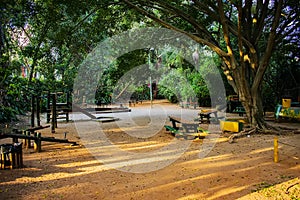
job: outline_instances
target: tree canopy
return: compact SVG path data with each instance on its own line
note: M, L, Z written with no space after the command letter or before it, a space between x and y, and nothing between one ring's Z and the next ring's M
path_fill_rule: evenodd
M222 61L220 67L230 84L238 95L246 111L249 122L262 128L266 127L262 118L263 104L262 95L280 88L281 76L285 74L294 78L294 85L299 84L295 74L299 73L299 60L300 4L298 0L233 1L211 0L178 0L174 1L166 0L147 1L143 0L102 0L85 2L66 0L62 1L50 0L43 1L21 0L4 0L0 7L0 60L1 94L0 101L1 109L7 111L7 107L11 105L13 100L22 94L22 90L18 85L14 85L17 76L27 73L27 80L22 83L38 90L72 89L72 85L79 65L88 53L90 53L97 43L111 36L133 28L152 26L168 28L186 35L200 44L208 47L216 53ZM107 72L105 85L106 91L99 91L100 96L106 96L110 91L110 87L127 71L131 69L128 63L147 62L147 54L138 51L117 60L119 61ZM201 78L191 72L189 80L196 82L194 89L199 91ZM44 86L40 86L42 80L46 80ZM15 92L11 93L9 88L14 88ZM169 59L170 64L175 60ZM176 66L180 72L180 66ZM272 96L272 92L267 95Z
M220 56L223 61L222 69L226 75L228 80L238 94L247 113L247 116L251 124L264 128L263 116L263 108L261 94L261 89L263 78L267 69L270 65L272 53L280 48L283 48L283 44L288 44L297 48L300 46L298 37L300 31L299 8L299 1L292 0L288 1L279 0L271 1L224 1L220 0L216 1L208 0L200 1L196 0L192 1L137 1L123 0L123 2L139 12L150 18L162 26L178 31L187 35L198 42L208 46ZM298 54L294 59L300 59Z

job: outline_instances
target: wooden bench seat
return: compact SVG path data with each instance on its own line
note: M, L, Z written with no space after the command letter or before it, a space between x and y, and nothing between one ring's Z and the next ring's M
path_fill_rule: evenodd
M204 138L204 136L199 135L202 133L207 133L209 132L203 129L204 128L199 127L199 123L197 123L189 121L184 120L180 118L176 117L169 116L169 118L172 124L172 126L165 125L166 130L170 131L176 137L184 137L185 139L192 138L194 139L198 137L199 138ZM178 126L176 125L179 124Z
M179 131L179 130L172 127L168 125L163 126L167 129L166 130L171 132L173 134L171 135L176 135Z
M240 116L244 116L242 115L246 113L246 112L244 108L245 107L236 107L233 111L233 113L238 113L239 115Z
M217 113L218 111L214 109L204 109L200 110L200 111L198 115L198 119L200 123L210 123L212 118L214 121L218 121L219 118L218 117Z

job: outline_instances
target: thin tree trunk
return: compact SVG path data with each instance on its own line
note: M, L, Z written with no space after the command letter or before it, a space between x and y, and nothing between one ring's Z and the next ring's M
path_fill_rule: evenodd
M133 81L129 81L127 84L122 90L115 98L115 100L119 99L126 90L131 84Z

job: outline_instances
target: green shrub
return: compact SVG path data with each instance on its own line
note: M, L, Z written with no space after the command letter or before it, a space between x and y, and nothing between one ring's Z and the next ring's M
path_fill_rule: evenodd
M16 121L17 119L16 114L17 116L17 111L14 109L10 107L8 107L0 106L0 122L5 122Z

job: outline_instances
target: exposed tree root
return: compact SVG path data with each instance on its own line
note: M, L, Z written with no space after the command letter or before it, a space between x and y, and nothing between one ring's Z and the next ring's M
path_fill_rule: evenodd
M235 139L243 137L247 135L249 135L254 133L258 130L255 128L249 128L251 129L246 129L238 133L234 134L233 134L229 137L229 141L227 142L232 143L236 140Z
M231 143L235 142L235 139L247 136L253 134L263 134L268 135L266 134L274 135L291 134L289 133L298 134L300 133L299 129L294 128L282 127L278 127L265 123L262 125L254 127L245 129L239 133L233 134L229 137L229 141L227 142Z
M278 125L271 125L270 123L266 122L265 121L266 126L272 128L280 130L299 130L296 128L289 127L282 125L277 124L279 123L274 123Z

